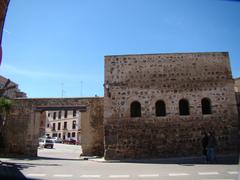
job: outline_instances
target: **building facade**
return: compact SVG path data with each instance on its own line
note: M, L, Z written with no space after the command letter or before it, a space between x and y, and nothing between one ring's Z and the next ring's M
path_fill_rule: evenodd
M234 83L231 72L228 53L221 52L211 53L188 53L133 55L105 56L104 113L104 125L105 159L161 158L159 157L202 155L201 140L205 131L215 131L218 142L218 153L237 153L238 131L237 109L234 88Z
M80 112L75 110L71 111L66 110L64 111L46 111L46 135L52 137L57 137L61 139L66 141L70 141L70 139L73 139L80 143L81 141L81 134L80 136L81 130L81 114Z

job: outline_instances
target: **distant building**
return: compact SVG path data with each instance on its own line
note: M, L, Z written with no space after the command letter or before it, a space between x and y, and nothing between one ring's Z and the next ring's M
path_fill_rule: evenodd
M10 98L20 98L27 97L26 93L22 92L18 87L18 83L17 85L15 82L9 81L11 82L7 85L6 89L7 90L3 92L2 96L4 96ZM1 89L5 86L8 81L8 79L0 75L0 89Z
M39 121L40 120L39 135L41 137L45 136L46 126L46 119L47 115L46 117L46 112L42 112L40 115Z
M80 134L81 127L80 125L81 117L81 113L75 110L68 111L66 110L64 111L47 111L46 118L46 135L52 137L56 137L60 138L64 140L68 140L73 139L79 142L81 141Z

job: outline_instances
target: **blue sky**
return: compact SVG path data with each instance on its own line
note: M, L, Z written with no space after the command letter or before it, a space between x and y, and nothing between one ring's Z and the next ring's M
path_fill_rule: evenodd
M26 0L22 1L11 0L5 22L2 45L3 51L3 59L0 68L0 74L9 78L19 84L20 89L28 94L28 97L60 97L64 97L103 96L104 66L104 55L123 54L164 53L184 52L229 51L230 55L233 77L240 77L240 2L219 0L37 0Z

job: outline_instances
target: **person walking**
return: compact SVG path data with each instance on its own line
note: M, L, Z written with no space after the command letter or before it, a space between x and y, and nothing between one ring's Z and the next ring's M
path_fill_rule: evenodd
M208 163L207 149L208 141L208 135L205 131L204 133L204 137L202 139L202 153L205 157L205 159Z
M215 133L212 131L210 132L209 133L207 148L207 160L211 162L215 162L216 160L216 156L215 151L217 144L216 138L215 137Z

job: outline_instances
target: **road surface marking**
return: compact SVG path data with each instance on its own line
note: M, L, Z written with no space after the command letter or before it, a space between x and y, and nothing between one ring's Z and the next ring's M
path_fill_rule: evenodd
M52 176L56 177L72 177L74 175L68 174L56 174Z
M218 175L220 173L216 172L198 172L199 175Z
M203 180L236 180L234 179L200 179Z
M28 174L25 176L34 176L43 177L47 175L45 174Z
M185 173L170 173L167 175L172 176L189 176L191 174Z
M139 177L159 177L159 174L141 174L139 175L137 176Z
M240 173L236 171L228 171L228 174L235 175L236 173L236 175Z
M100 175L82 175L79 177L84 178L100 178L102 176Z
M129 178L131 176L129 175L109 175L109 178Z

